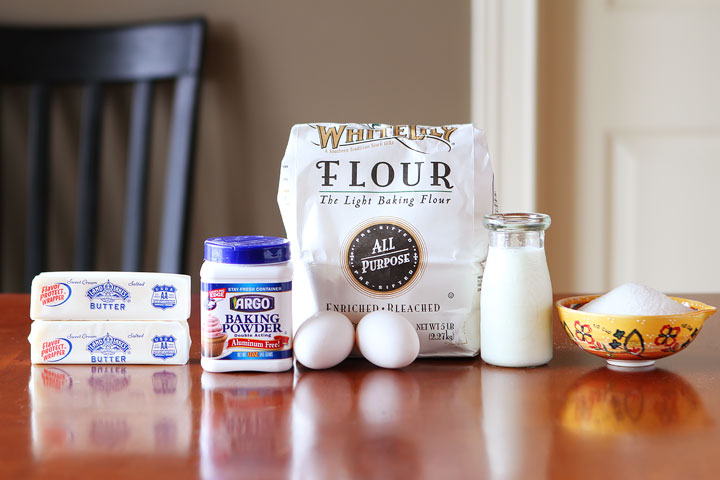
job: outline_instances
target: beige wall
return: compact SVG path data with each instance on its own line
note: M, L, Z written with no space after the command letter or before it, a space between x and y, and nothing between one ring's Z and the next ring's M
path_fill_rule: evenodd
M327 0L291 1L212 0L201 2L169 0L138 1L42 0L0 1L0 23L107 23L204 15L209 23L202 88L187 267L196 278L202 259L202 242L207 236L241 234L284 235L275 199L279 166L291 124L317 121L409 123L457 123L470 121L470 0L439 2L424 0L342 2ZM16 88L3 98L2 193L4 208L2 267L5 288L22 288L10 272L21 272L24 220L19 207L24 204L26 112L26 92ZM75 162L77 143L73 127L79 124L79 90L64 88L53 103L52 173L61 172L59 184L52 186L50 270L71 268L73 180L65 171L67 162ZM129 113L129 89L113 89L107 94L103 153L102 191L108 197L101 202L101 243L98 268L118 268L121 212L117 199L123 192L126 125ZM160 161L152 167L151 199L160 204L160 176L167 132L164 124L169 115L169 90L166 85L158 93L154 155ZM156 216L150 216L149 237L156 237ZM147 252L146 269L152 269L154 251Z

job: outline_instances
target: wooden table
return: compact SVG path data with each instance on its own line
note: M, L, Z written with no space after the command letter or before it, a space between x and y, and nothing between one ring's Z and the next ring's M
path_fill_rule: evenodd
M281 374L204 374L199 363L199 343L193 344L189 366L57 365L31 366L29 359L29 300L27 295L0 295L0 406L0 478L292 478L296 479L517 478L720 478L720 318L710 318L694 343L686 351L659 361L654 371L626 373L607 369L603 360L580 351L555 328L555 356L549 366L532 369L508 369L489 366L478 358L421 360L401 371L378 369L363 360L350 360L329 371L311 371L301 367ZM720 305L720 295L686 295L712 305ZM198 311L190 318L192 337L198 339Z

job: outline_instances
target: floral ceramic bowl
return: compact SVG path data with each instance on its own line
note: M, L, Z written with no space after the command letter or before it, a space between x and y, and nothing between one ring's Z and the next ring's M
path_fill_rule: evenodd
M606 315L579 311L578 308L600 295L568 297L555 302L560 319L567 334L584 351L606 359L608 363L615 366L634 367L642 367L654 364L656 359L666 357L684 349L695 339L706 319L716 312L716 308L693 300L671 297L675 300L688 306L695 311L673 315Z

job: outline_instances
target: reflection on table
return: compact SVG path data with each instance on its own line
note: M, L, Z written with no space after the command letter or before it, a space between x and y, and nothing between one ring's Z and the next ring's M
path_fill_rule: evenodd
M712 423L695 389L680 376L665 370L653 368L649 371L625 371L608 368L599 368L584 375L574 384L568 393L561 415L561 425L570 432L586 435L609 436L630 435L634 436L672 434L684 431L692 431Z
M450 365L446 362L418 362L403 370L367 369L363 360L348 364L348 369L324 371L299 370L293 402L293 478L299 480L323 478L344 479L356 478L373 479L398 479L415 478L425 473L428 478L462 478L469 471L477 471L483 464L476 453L477 443L464 426L479 423L480 369L477 363L460 362ZM457 431L459 436L449 443L446 436L431 433Z
M192 424L190 397L190 378L188 366L64 365L32 365L29 388L31 397L33 450L37 460L66 455L118 454L139 453L186 454L190 447Z
M584 478L667 478L678 476L685 478L717 478L717 471L711 464L707 448L717 450L717 442L708 444L705 434L715 422L694 387L681 375L659 368L646 371L615 371L604 366L584 374L571 383L562 394L563 404L559 405L552 458L561 458L563 462L551 462L550 473L554 477L570 471Z
M200 452L201 474L205 479L244 478L267 478L289 470L292 453L290 439L290 424L293 372L278 373L217 373L203 372L201 378L203 394L200 439Z
M486 453L491 479L495 480L531 478L536 479L546 478L552 440L551 397L551 372L548 366L528 369L505 368L486 365L482 370L482 419Z

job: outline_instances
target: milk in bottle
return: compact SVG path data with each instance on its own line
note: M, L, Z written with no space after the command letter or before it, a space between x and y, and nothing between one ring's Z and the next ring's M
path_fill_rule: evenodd
M552 336L552 289L544 249L544 231L550 226L550 217L545 214L488 214L484 218L484 225L490 230L490 243L481 292L481 355L483 360L494 365L509 367L526 367L542 365L550 361L553 349Z

